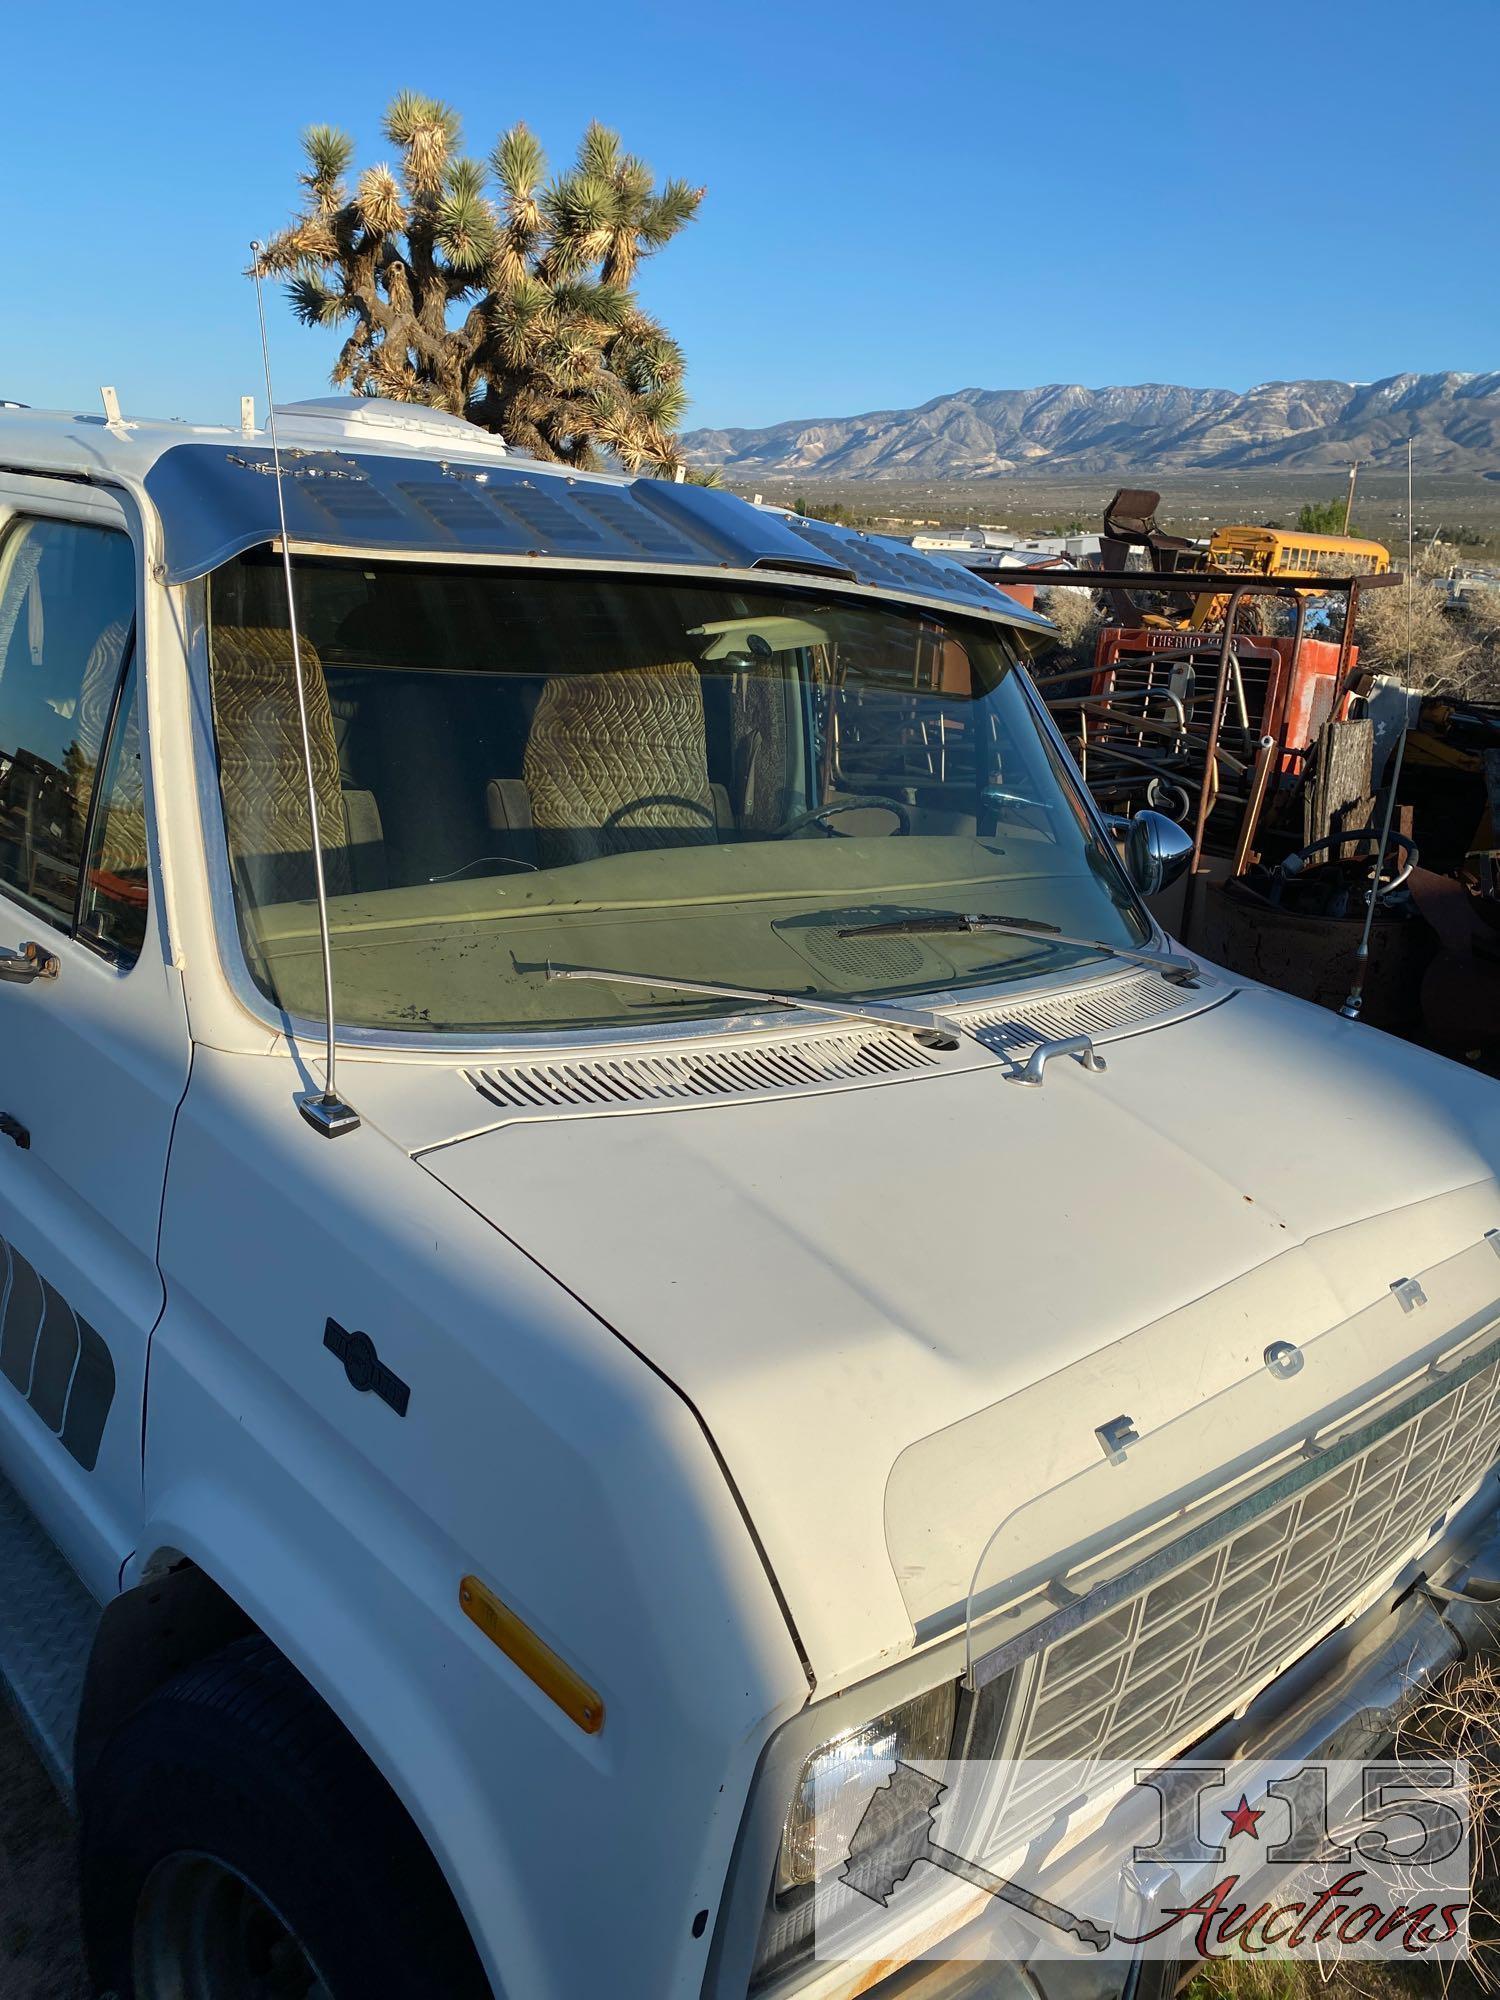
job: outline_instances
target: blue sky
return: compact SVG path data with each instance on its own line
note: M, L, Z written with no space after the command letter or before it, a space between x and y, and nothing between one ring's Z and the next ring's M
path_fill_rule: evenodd
M389 154L378 123L388 97L406 85L454 102L476 154L523 116L560 160L591 115L614 125L658 169L708 184L701 220L644 271L643 293L688 350L693 424L745 424L913 404L958 387L1168 381L1242 388L1264 379L1500 367L1500 208L1494 119L1500 88L1500 0L1312 0L1110 7L1093 0L952 5L671 4L462 7L362 4L84 5L7 9L4 27L4 257L0 269L0 396L92 408L103 380L136 412L226 420L260 383L246 245L291 212L301 127L328 120L356 135L361 165ZM271 299L278 398L321 393L335 338L301 331Z

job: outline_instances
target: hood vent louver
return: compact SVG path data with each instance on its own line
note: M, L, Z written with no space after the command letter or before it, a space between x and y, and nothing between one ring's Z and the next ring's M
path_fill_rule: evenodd
M847 1031L761 1037L717 1045L527 1057L465 1068L464 1077L484 1100L515 1117L607 1112L788 1094L884 1082L965 1065L961 1057L941 1058L905 1034L855 1027ZM1078 1033L1104 1038L1143 1031L1217 1006L1233 991L1223 986L1194 990L1176 988L1150 973L1082 986L1033 1001L949 1010L978 1044L1013 1062L1047 1039Z
M482 1097L508 1110L534 1114L583 1110L594 1111L787 1092L814 1087L886 1079L936 1067L937 1058L907 1036L876 1031L680 1051L528 1060L465 1070L465 1075Z
M1028 1003L1020 1002L960 1014L965 1028L980 1035L988 1047L1008 1056L1023 1055L1046 1040L1082 1033L1095 1037L1149 1028L1202 1011L1228 997L1226 988L1205 985L1195 990L1173 986L1151 972L1095 984Z

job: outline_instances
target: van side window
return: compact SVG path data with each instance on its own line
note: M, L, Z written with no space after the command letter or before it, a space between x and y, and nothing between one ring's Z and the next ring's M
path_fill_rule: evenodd
M134 618L133 556L129 538L118 531L62 521L23 518L13 523L0 548L0 891L70 930L77 910L81 862L97 768L122 666L130 649Z
M148 873L145 804L140 740L137 671L132 656L121 692L100 778L79 906L78 935L99 947L122 968L136 963L145 937L148 902Z

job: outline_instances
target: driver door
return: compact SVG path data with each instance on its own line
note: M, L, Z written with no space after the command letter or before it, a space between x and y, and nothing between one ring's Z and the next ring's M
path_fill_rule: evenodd
M189 1039L181 983L163 948L160 897L150 839L138 644L139 557L119 507L102 496L52 494L40 480L7 511L0 493L0 1466L98 1597L112 1594L138 1528L146 1348L164 1299L155 1256L168 1144L189 1069Z

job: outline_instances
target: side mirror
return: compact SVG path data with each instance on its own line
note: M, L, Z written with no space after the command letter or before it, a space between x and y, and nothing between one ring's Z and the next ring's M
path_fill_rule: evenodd
M1193 839L1181 826L1160 813L1146 809L1127 819L1111 815L1107 822L1122 850L1122 857L1133 882L1143 897L1155 896L1181 877L1192 859Z

